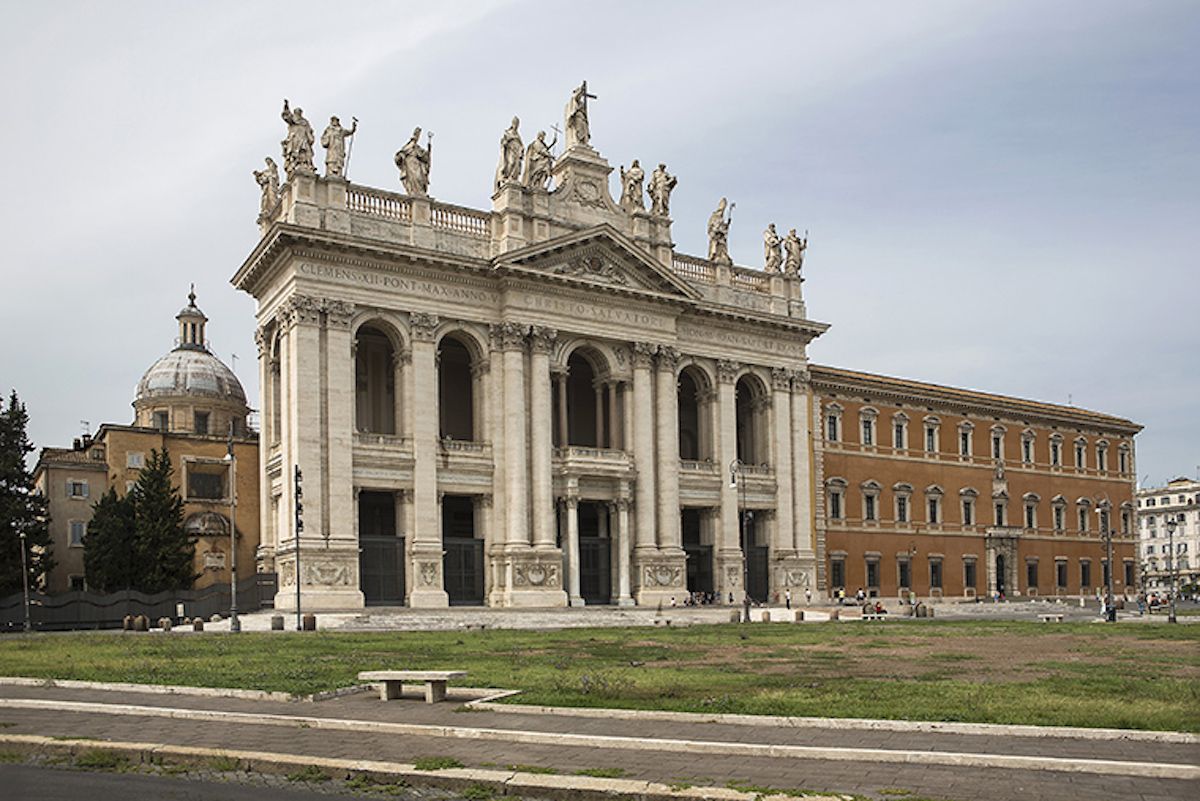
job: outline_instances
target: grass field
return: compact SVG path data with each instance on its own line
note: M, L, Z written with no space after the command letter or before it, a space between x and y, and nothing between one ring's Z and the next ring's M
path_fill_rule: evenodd
M476 630L464 632L206 634L201 636L116 633L0 637L0 675L263 689L305 694L352 684L359 670L412 668L467 669L470 685L521 689L520 703L783 715L806 715L1200 731L1200 626L888 621L886 625L829 624L700 626L676 629L618 628L549 631Z

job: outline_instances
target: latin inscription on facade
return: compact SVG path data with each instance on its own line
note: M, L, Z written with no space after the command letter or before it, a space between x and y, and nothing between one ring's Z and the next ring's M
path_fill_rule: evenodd
M297 265L297 272L302 275L359 286L390 289L414 295L492 305L495 301L494 293L480 288L439 283L423 279L344 267L331 265L323 265L304 262Z
M617 306L598 306L587 302L558 297L540 295L533 293L524 293L518 297L518 302L527 309L561 315L577 320L591 320L635 326L642 328L653 328L660 332L670 329L673 321L670 317Z
M786 358L804 359L804 344L797 339L789 339L785 333L776 339L753 334L727 330L681 321L678 326L678 333L682 344L686 345L706 343L727 348L731 347L759 354L767 353Z

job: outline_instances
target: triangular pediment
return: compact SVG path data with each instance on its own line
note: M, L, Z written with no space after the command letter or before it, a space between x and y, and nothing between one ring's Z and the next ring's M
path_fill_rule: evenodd
M695 300L701 297L698 291L611 225L606 223L502 254L493 260L495 268L509 267L544 273L548 275L588 282L617 289L668 295Z

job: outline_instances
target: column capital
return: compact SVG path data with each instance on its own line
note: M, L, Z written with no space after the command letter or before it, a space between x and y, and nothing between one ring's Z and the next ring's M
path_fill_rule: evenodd
M478 506L482 509L491 509L493 502L493 496L489 492L476 496Z
M503 350L521 349L524 345L525 337L529 330L529 325L508 321L488 326L492 349Z
M632 345L632 359L635 367L651 367L653 363L653 359L657 348L654 344L645 342L634 342Z
M658 346L657 359L658 366L663 369L673 371L679 362L680 354L678 350L672 346L666 345Z
M434 335L440 320L436 314L421 312L412 312L410 315L410 324L412 336L415 341L433 342Z
M277 314L281 327L287 330L299 325L319 325L321 318L321 301L317 298L293 292L281 305Z
M580 499L577 495L570 494L562 496L560 499L568 510L573 510L577 509Z
M811 376L807 368L800 368L791 371L791 377L793 388L798 391L807 389L811 380Z
M393 351L392 358L392 369L398 369L405 365L411 364L412 360L412 352L410 348L404 348L404 349Z
M267 355L270 345L270 339L268 333L268 329L266 325L256 327L254 335L255 345L256 343L257 354L260 359Z
M722 359L717 361L717 374L719 383L733 383L742 366L740 362Z
M784 367L771 367L771 378L772 388L777 391L788 391L791 387L792 371Z
M327 327L347 329L357 310L354 304L346 301L325 299L322 304Z
M531 350L535 353L544 353L549 354L552 350L554 346L558 335L558 330L551 327L538 325L534 325L530 327L530 344Z

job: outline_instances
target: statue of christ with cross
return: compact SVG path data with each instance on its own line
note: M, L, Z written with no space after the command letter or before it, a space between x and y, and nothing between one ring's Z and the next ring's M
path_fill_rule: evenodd
M598 99L595 95L588 93L586 80L574 90L566 108L565 118L566 136L566 144L568 148L576 144L588 146L590 138L587 103L588 99Z

